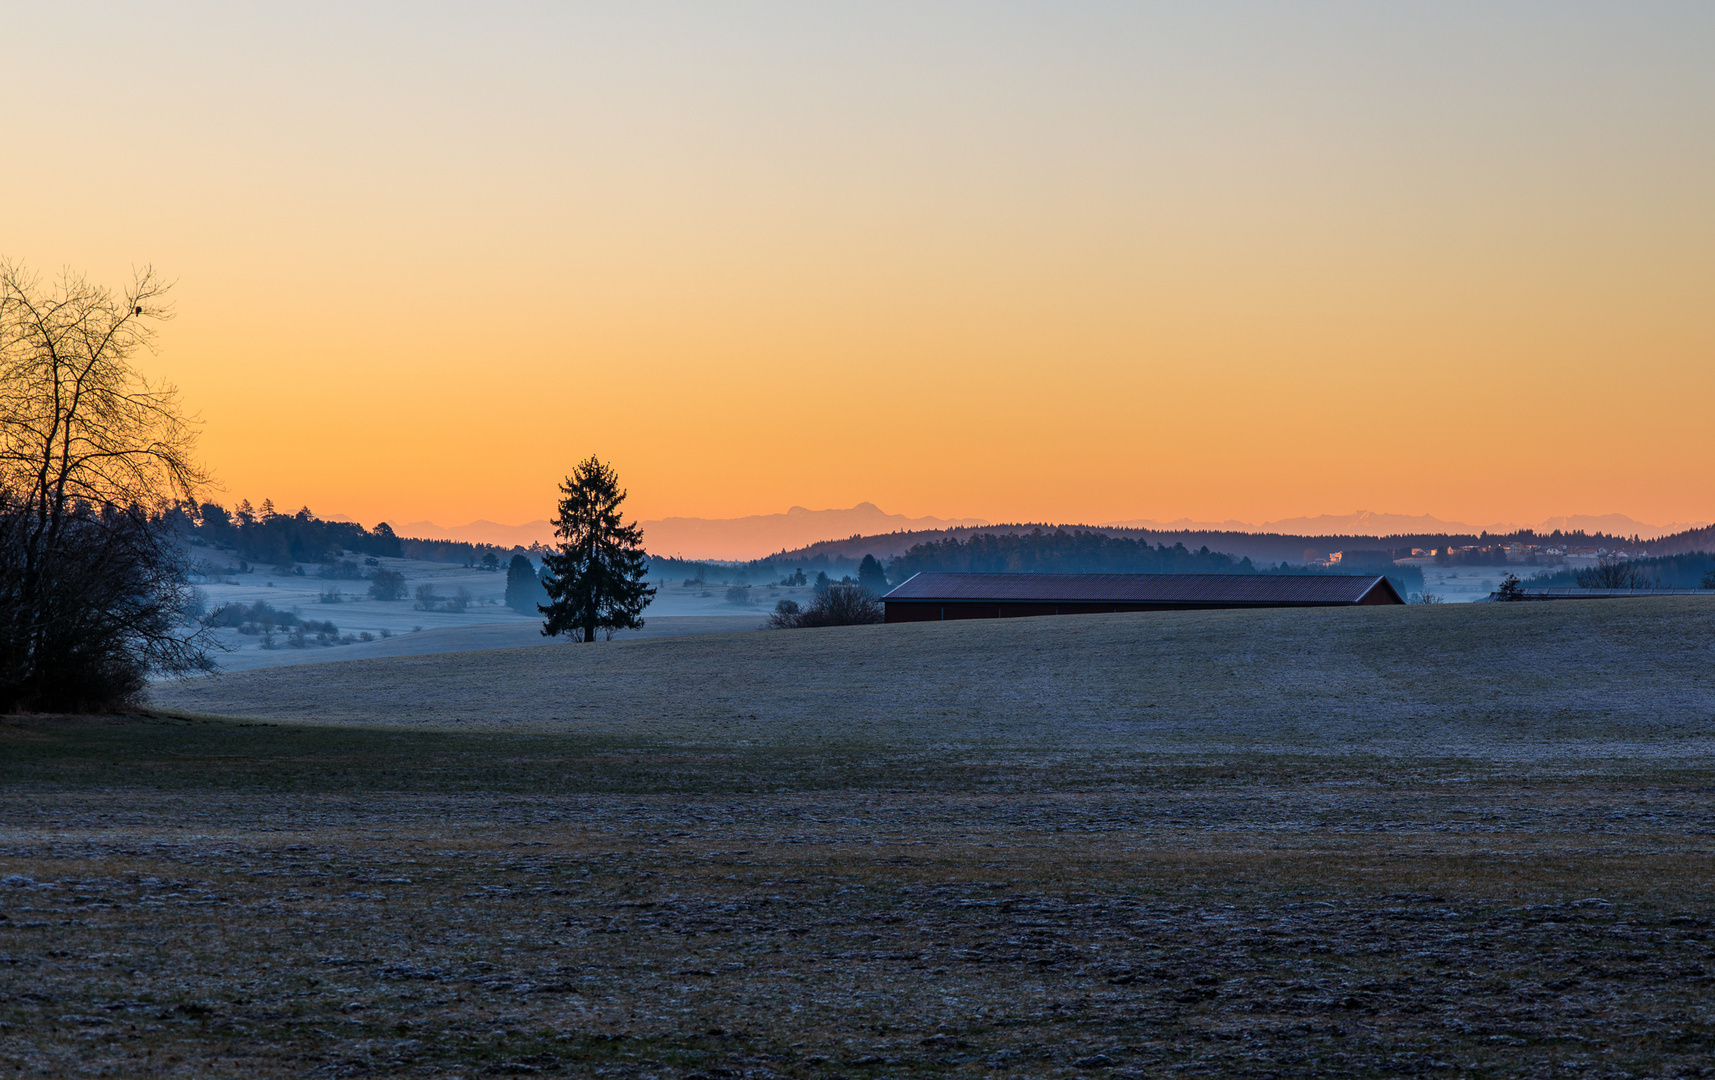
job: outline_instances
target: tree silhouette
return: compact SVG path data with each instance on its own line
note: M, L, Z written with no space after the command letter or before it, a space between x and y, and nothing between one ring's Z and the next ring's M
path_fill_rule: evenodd
M569 632L585 643L593 642L599 629L610 638L615 630L642 628L641 614L656 592L643 582L648 563L639 526L625 523L619 509L627 494L619 488L615 471L593 455L581 463L563 483L556 519L557 552L545 555L542 583L550 602L537 608L545 617L543 634L551 636Z
M1527 597L1517 576L1509 573L1504 578L1495 594L1496 599L1503 602L1512 602L1525 601Z
M404 597L406 590L405 578L400 572L378 568L370 577L368 593L371 598L384 601L396 601Z
M508 563L504 602L507 607L522 614L533 614L539 595L539 586L536 571L529 558L521 554L514 554Z
M866 554L858 567L858 582L860 587L877 597L885 595L888 591L888 583L885 570L873 554Z
M68 272L50 289L19 267L0 263L0 711L109 709L136 699L150 674L182 675L213 666L205 651L205 630L186 631L193 596L174 532L192 515L207 476L191 457L196 435L171 386L150 383L130 363L135 352L152 348L153 332L144 321L169 317L162 284L144 269L127 292L119 296Z

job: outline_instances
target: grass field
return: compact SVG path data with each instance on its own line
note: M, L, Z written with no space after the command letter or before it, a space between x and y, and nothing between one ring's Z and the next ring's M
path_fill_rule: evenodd
M253 672L162 688L150 718L16 718L0 723L0 1074L40 1076L1375 1076L1710 1076L1715 885L1715 606L1670 599L1438 608L1148 614L722 635L399 658Z

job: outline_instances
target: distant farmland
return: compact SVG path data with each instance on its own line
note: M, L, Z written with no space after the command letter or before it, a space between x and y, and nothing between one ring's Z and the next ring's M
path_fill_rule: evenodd
M400 658L252 672L161 689L161 716L120 721L34 719L2 723L0 1059L18 1075L1065 1076L1693 1075L1715 1056L1709 1016L1715 776L1715 604L1669 599L1426 608L1137 614L753 633Z

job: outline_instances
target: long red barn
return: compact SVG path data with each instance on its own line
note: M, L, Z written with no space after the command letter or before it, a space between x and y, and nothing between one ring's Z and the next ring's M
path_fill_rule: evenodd
M1397 605L1405 602L1385 576L1343 575L1257 575L968 573L918 573L882 597L888 623L942 620L1139 611L1382 605Z

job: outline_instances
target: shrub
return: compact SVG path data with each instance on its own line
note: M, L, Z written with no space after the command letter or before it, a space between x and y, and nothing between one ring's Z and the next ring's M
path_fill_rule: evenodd
M406 595L405 577L397 571L377 569L370 577L368 594L373 600L394 601L402 599Z
M775 629L796 628L799 624L799 619L802 613L801 607L795 600L783 599L776 604L774 611L769 617L767 626Z
M1527 599L1518 577L1510 573L1505 576L1496 592L1496 599L1503 602L1512 602L1523 601Z
M434 610L439 600L435 587L431 584L424 584L418 586L415 592L416 601L414 606L417 610L430 611Z
M807 608L800 608L794 601L781 600L767 624L775 628L803 628L881 623L885 621L885 607L874 594L856 585L833 585L815 598Z
M324 604L335 604L343 601L343 593L338 587L331 587L321 591L319 601Z
M748 586L733 586L726 589L725 594L725 599L727 603L741 606L750 605L750 590Z

